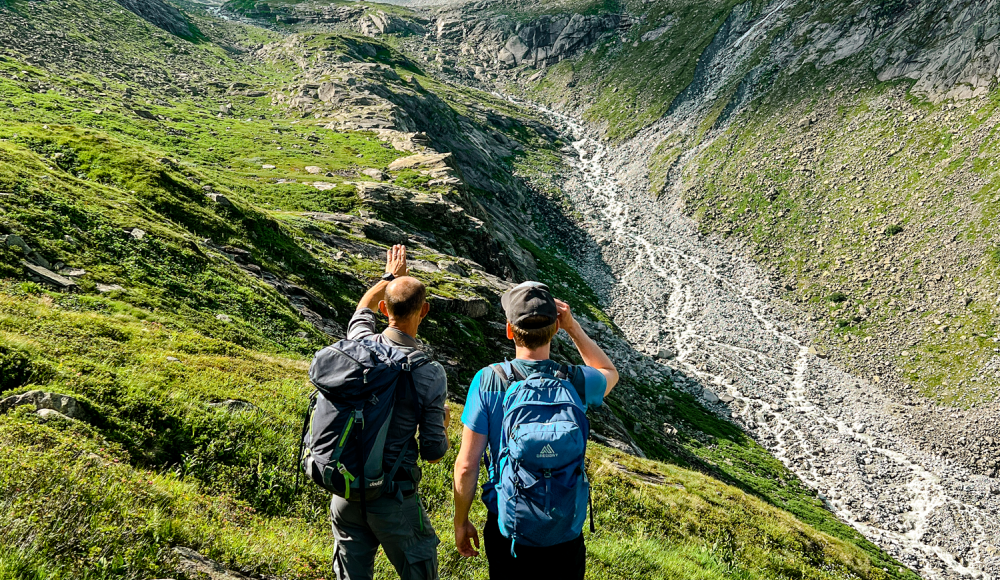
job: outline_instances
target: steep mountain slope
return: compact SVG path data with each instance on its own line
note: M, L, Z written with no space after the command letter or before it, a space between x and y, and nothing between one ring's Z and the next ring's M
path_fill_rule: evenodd
M436 22L458 31L438 35L455 62L443 64L456 74L581 114L630 152L621 174L672 204L676 195L707 232L729 237L735 248L747 248L786 292L826 329L817 339L839 364L867 376L892 395L908 402L929 400L980 410L954 413L942 425L934 406L921 405L912 420L915 437L984 474L996 475L997 414L997 286L995 169L990 145L996 120L992 93L998 13L993 2L814 2L674 2L554 5L551 15L501 2L442 10ZM948 435L956 428L968 434L963 442Z
M405 242L412 249L414 273L429 285L434 314L420 336L445 365L457 400L475 369L510 349L499 330L498 293L514 280L536 276L560 289L589 328L630 372L605 411L595 417L596 443L590 457L599 530L591 539L593 577L911 578L915 576L832 515L810 489L736 427L710 414L682 386L691 378L634 350L602 311L602 298L566 263L564 242L582 234L563 214L562 198L544 189L565 145L541 115L493 96L432 78L391 39L380 42L346 32L353 27L305 19L302 34L288 35L287 23L268 30L208 16L192 4L183 16L201 36L188 40L107 0L54 3L6 2L0 9L0 237L0 440L7 452L0 460L0 578L202 577L215 561L239 574L261 577L325 578L330 549L323 494L311 487L296 488L291 460L308 391L304 373L311 352L341 334L356 299L378 274L387 244ZM450 577L485 577L483 561L461 561L449 543L451 455L426 477L427 508L443 538L442 567ZM559 340L557 356L571 358L570 344ZM363 8L383 20L382 8Z
M953 574L997 573L998 506L992 494L998 473L997 318L993 166L996 5L988 2L789 2L650 2L456 3L422 16L434 20L433 44L410 42L427 63L462 82L499 89L582 117L617 145L606 152L600 144L578 143L585 187L564 201L594 242L577 247L576 259L614 272L609 312L629 337L654 352L678 352L677 364L712 386L706 401L725 391L739 422L804 478L859 505L834 501L839 514L883 544L910 554L921 543L933 576L938 546L963 555L949 565ZM762 265L773 287L729 288L728 260L706 241L687 236L688 222L673 208L682 208L701 228ZM780 294L806 312L799 331L768 327L753 302ZM801 358L788 359L751 335L762 321L765 337L777 332L779 346L802 345ZM578 189L581 177L560 168L551 185ZM929 533L913 521L932 521Z

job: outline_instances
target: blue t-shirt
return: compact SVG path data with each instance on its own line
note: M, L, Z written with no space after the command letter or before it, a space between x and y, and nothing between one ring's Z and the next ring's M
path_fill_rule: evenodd
M496 514L498 510L495 487L496 481L495 458L499 454L503 412L502 406L505 390L500 378L489 366L477 372L471 383L462 417L463 424L476 433L489 436L485 459L489 477L482 490L482 500L490 512ZM568 378L578 391L586 394L584 402L587 407L596 407L602 405L607 385L606 377L595 368L584 366L569 366L568 371ZM534 361L516 359L511 363L525 377L537 372L553 375L559 370L560 365L552 360ZM511 376L510 384L516 380Z

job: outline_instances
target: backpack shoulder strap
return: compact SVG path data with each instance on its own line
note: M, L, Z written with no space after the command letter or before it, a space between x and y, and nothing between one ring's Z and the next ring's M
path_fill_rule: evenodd
M405 371L407 370L412 371L431 362L431 359L422 351L418 349L415 349L407 354L407 363L410 367L402 369Z
M566 364L562 364L556 374L556 378L567 382L573 386L585 408L587 407L586 387L585 380L583 385L578 385L569 378L570 367Z
M502 385L506 389L513 382L526 380L527 377L516 367L513 365L512 361L505 360L503 363L495 363L489 367L500 380Z

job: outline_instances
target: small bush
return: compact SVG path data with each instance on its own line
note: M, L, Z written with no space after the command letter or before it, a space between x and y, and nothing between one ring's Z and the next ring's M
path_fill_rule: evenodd
M845 302L848 298L848 296L842 292L834 292L827 297L827 300L834 303L841 303Z
M44 373L37 365L33 364L29 356L24 352L18 349L0 344L0 393L22 386L31 382L38 382Z
M889 237L897 235L903 231L903 227L897 224L893 224L885 227L885 234Z

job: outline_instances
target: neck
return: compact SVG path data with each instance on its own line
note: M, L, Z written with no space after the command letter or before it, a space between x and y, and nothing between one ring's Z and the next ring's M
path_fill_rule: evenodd
M388 326L415 338L416 336L420 321L418 320L400 320L390 319Z
M549 344L535 349L529 349L517 346L515 350L515 355L517 359L536 361L546 360L550 358L550 351L551 345Z

